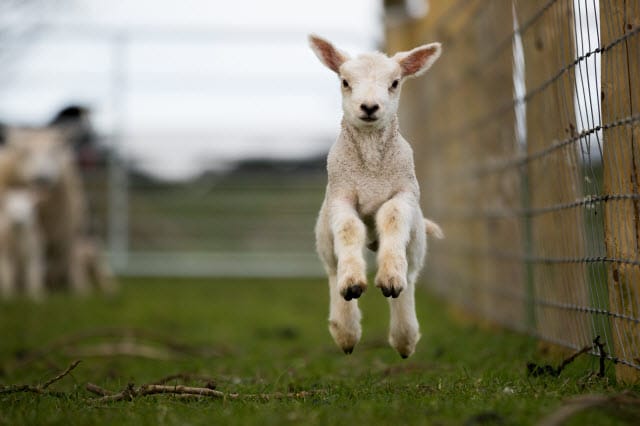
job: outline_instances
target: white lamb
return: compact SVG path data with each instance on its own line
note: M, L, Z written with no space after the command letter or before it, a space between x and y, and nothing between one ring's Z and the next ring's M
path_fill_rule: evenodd
M366 267L363 252L365 245L378 253L378 267L375 284L389 300L391 317L388 343L405 359L413 353L420 336L414 301L414 285L424 262L427 233L442 239L442 231L436 224L423 217L419 202L420 197L419 186L415 175L412 149L399 132L397 114L400 91L405 79L422 75L437 59L442 51L439 43L431 43L390 57L378 52L365 54L352 58L322 38L310 35L310 46L322 63L337 74L341 81L343 115L341 133L329 152L327 163L328 185L316 226L316 243L318 252L329 277L330 297L329 330L338 346L349 355L361 337L360 315L357 300L367 287Z

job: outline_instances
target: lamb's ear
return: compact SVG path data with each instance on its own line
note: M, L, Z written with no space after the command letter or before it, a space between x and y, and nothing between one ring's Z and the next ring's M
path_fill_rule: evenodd
M404 52L399 52L392 57L399 63L402 71L402 77L416 77L427 71L439 57L442 49L440 43L436 42L420 46L410 51Z
M347 54L336 48L328 41L315 35L311 34L309 37L309 42L312 49L321 62L330 69L338 74L340 66L350 57Z

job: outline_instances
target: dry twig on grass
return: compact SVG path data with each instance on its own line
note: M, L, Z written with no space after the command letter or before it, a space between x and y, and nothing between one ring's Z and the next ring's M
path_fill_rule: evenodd
M527 363L528 374L534 377L543 376L547 375L554 377L558 377L565 367L575 360L579 356L592 350L595 347L591 345L590 346L586 346L569 357L564 360L558 367L554 367L550 365L539 365L535 363L531 362Z
M92 383L87 383L86 390L101 397L94 400L98 402L110 402L128 400L149 395L171 394L181 398L204 397L219 399L256 399L268 401L276 399L300 399L319 394L327 393L325 390L315 390L284 393L278 392L273 393L253 394L225 393L210 387L199 387L180 385L169 385L163 384L169 381L181 378L187 378L191 379L195 377L202 379L202 376L194 376L182 373L165 377L154 383L142 385L137 387L133 383L128 384L126 388L119 392L112 392L97 385ZM208 385L213 381L209 378L205 378L209 381Z
M241 394L235 393L227 394L226 398L233 399L256 399L268 401L270 400L289 399L302 399L316 395L326 394L326 390L322 389L318 389L314 390L282 393L282 392L267 393L255 394Z
M177 373L162 378L152 384L158 385L162 385L175 380L181 380L188 381L186 380L194 381L198 381L204 383L206 388L212 389L216 389L216 380L213 378L208 376L189 373Z
M0 394L5 394L21 392L26 392L42 394L49 394L57 396L64 395L59 392L48 391L48 387L68 375L72 370L76 368L81 361L80 360L76 360L66 369L43 383L35 385L11 385L0 388Z
M548 375L546 376L558 377L565 368L577 358L581 355L593 350L598 349L599 363L599 369L598 376L602 378L605 376L605 362L607 358L607 354L604 349L605 343L600 342L600 336L597 336L593 341L593 345L586 346L564 360L557 368L550 365L541 365L531 362L527 363L528 374L534 377L543 376Z
M213 389L180 385L161 385L149 384L138 387L130 383L126 388L119 392L113 393L92 383L88 383L86 389L93 393L102 396L95 401L102 402L107 402L127 400L133 400L134 398L148 395L161 394L187 395L202 396L217 398L225 398L225 393Z

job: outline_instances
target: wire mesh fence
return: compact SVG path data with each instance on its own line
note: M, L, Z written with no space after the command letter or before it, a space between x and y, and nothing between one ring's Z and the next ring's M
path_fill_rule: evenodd
M616 362L619 378L637 378L640 367L640 148L640 3L620 0L576 0L486 1L464 0L456 2L432 1L429 15L423 20L411 20L390 13L387 20L388 50L395 51L434 39L444 43L445 54L427 77L405 90L404 128L414 143L425 211L442 223L448 240L431 248L429 283L438 293L477 314L567 348L581 349L599 335L608 342L608 357Z

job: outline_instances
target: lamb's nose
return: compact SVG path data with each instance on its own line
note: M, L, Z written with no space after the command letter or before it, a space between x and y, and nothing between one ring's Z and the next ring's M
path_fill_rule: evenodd
M363 104L360 105L361 110L365 112L368 116L370 116L376 112L379 108L379 105L377 104L368 105L363 103Z

